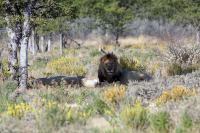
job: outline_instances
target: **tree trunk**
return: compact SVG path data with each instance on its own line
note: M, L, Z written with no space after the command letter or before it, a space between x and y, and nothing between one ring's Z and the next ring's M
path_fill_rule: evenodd
M36 48L35 35L35 27L33 25L32 32L32 53L34 56L36 52Z
M63 55L63 35L64 34L60 33L60 54Z
M31 37L29 37L28 50L30 50L33 54L32 47L32 41Z
M45 50L45 45L44 34L42 34L41 37L41 52L43 53Z
M116 43L118 46L119 48L120 46L120 45L118 41L118 35L116 35Z
M198 46L200 43L199 32L200 32L198 27L197 29L196 27L196 38Z
M51 33L49 33L48 44L48 51L52 50L51 49Z
M19 85L19 89L25 90L26 88L27 90L27 80L28 76L27 63L27 50L28 42L30 35L30 30L31 32L30 25L30 19L29 21L30 15L30 11L31 13L29 6L27 2L24 6L24 16L25 20L24 21L23 34L21 47L20 52L20 72Z
M18 70L17 66L18 62L17 53L17 49L19 41L18 42L19 38L18 40L16 33L11 29L13 28L10 22L10 20L8 16L6 16L6 20L8 25L6 28L8 35L10 39L10 43L8 44L7 44L9 51L8 59L10 63L9 62L10 67L10 71L11 75L10 80L15 82L18 83L18 78L17 74ZM9 27L10 26L12 27Z
M35 35L36 47L36 51L38 54L39 50L39 37L37 31L35 31Z

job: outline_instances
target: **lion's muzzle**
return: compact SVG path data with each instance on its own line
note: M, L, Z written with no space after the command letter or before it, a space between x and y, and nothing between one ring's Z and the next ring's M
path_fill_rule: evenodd
M107 74L109 75L113 75L113 70L107 70Z

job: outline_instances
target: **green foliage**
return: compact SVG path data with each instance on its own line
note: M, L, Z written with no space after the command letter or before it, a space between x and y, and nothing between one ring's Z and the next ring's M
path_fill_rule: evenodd
M140 51L137 52L137 51L133 53L134 58L135 57L143 63L146 63L147 59L152 60L153 58L157 58L156 59L160 57L156 54L156 53L151 50L149 50L148 53L143 53Z
M177 64L173 64L166 67L166 69L167 73L171 76L177 75L181 75L182 69L181 71L181 66Z
M134 4L135 4L135 0L134 1L126 0L122 1L104 0L95 1L85 0L84 1L80 1L79 4L82 5L81 11L83 16L92 16L100 20L98 22L97 20L96 26L100 27L103 29L104 33L111 31L116 37L116 43L118 43L118 36L120 36L122 35L124 31L129 30L126 25L127 24L131 21L133 17L133 13L132 9Z
M33 62L33 66L32 67L36 69L42 69L46 67L47 65L48 60L44 59L40 57L36 57L36 61Z
M182 69L182 74L192 73L194 71L199 70L199 66L197 65L193 65L195 66L188 66L184 69Z
M192 129L194 125L194 124L191 117L187 114L187 109L182 116L181 126L182 124L182 126L191 130L192 130Z
M174 63L176 64L169 65L166 67L166 71L169 75L170 76L179 75L183 74L192 73L194 71L199 70L199 67L197 65L193 66L185 66L187 67L183 69L181 66L181 65Z
M85 106L84 105L84 110L88 111L91 110L92 112L92 114L97 114L102 115L106 112L104 111L109 109L107 105L102 99L100 96L100 93L103 91L101 90L96 94L92 93L91 96L92 94L92 102L89 104Z
M122 132L115 129L113 130L109 130L104 133L120 133ZM124 131L123 130L123 132L124 132Z
M139 130L137 129L142 129L146 128L148 124L147 109L148 108L143 107L140 105L133 105L133 106L129 108L129 107L125 109L121 112L120 117L123 123L127 126L132 129L134 129Z
M101 56L103 54L99 51L94 51L90 52L90 54L91 57L97 56Z
M140 64L140 62L134 61L130 59L129 59L126 57L120 57L120 67L123 69L137 71L141 71L141 72L145 71L145 67Z
M83 63L81 63L79 58L71 58L64 56L59 59L55 60L52 60L54 61L48 63L46 68L48 73L52 73L62 75L79 76L84 76L87 72L87 71Z
M1 81L2 79L3 81L8 79L10 76L10 72L8 58L3 58L1 62L0 63L0 68L2 65L3 68L0 74Z
M14 104L14 100L8 96L13 92L14 92L15 89L16 91L17 86L16 84L9 82L11 81L6 81L5 83L1 85L0 83L0 113L6 110L7 110L7 103L12 104Z
M183 127L179 127L176 129L176 133L186 133L187 131L187 129Z
M64 125L66 122L67 118L66 115L67 117L67 112L65 110L61 109L60 110L58 106L56 106L54 107L53 105L52 108L51 106L49 110L48 108L45 118L47 119L48 124L56 128L56 130L60 128L59 127Z
M82 105L82 104L88 96L94 95L93 94L93 92L84 90L80 90L80 94L75 94L74 97L76 103L80 105Z
M165 133L169 132L170 126L171 126L168 113L164 111L159 111L158 113L150 115L150 123L154 130L159 132L162 133L160 132L165 132Z

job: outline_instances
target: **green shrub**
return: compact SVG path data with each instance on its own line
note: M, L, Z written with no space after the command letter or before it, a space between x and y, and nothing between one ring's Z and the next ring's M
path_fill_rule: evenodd
M14 100L8 96L10 95L10 94L14 92L15 89L16 91L17 86L16 84L9 82L11 81L6 81L2 86L0 83L0 113L5 111L6 109L7 111L7 103L12 104L10 105L14 104Z
M166 68L166 70L170 77L171 76L184 74L191 73L194 71L198 70L199 68L200 67L196 65L194 66L185 66L187 67L183 69L181 66L182 65L176 64L171 64L173 65L168 65Z
M84 110L88 111L91 110L92 114L96 114L103 115L105 113L105 109L109 109L105 102L104 102L100 96L100 94L102 90L101 90L96 94L95 95L92 91L90 94L92 97L92 102L84 106Z
M150 123L152 127L153 127L155 131L157 131L161 133L162 132L167 132L165 133L169 132L169 130L171 125L169 120L169 116L167 112L163 111L160 111L156 114L154 114L150 115Z
M0 68L2 66L3 67L2 72L0 69L1 74L0 72L0 76L1 80L5 81L6 80L9 78L11 74L10 71L9 64L7 56L5 59L4 57L0 63Z
M48 63L47 59L44 59L40 57L36 57L36 61L33 62L33 66L35 69L39 69L44 68L47 66L47 61Z
M182 124L182 126L187 128L191 130L192 130L192 129L194 125L193 121L192 123L192 119L187 113L187 109L182 116L181 126Z
M187 129L183 127L179 127L176 129L176 133L186 133L187 131Z
M199 66L197 65L193 66L187 66L186 68L182 70L182 74L192 73L194 71L199 70Z
M92 51L89 53L91 57L97 56L101 56L103 54L99 51Z
M123 69L137 71L145 71L145 67L140 64L140 62L134 61L130 59L129 59L126 57L120 57L120 67Z
M53 60L52 62L47 63L47 68L46 66L47 72L48 73L52 73L56 75L62 75L79 76L83 76L87 73L87 69L85 67L83 63L82 64L79 58L71 58L64 56L61 57L61 58L57 60Z
M170 75L168 76L181 75L182 71L181 66L177 64L171 64L173 65L168 65L166 68L166 72Z
M137 129L135 130L142 129L146 128L147 124L148 126L147 108L143 107L139 105L140 106L135 105L135 106L129 108L129 107L122 111L120 115L120 117L123 123L127 126L132 129Z
M55 130L59 129L59 127L64 125L66 122L67 118L66 115L67 117L67 112L65 110L61 109L60 110L58 106L52 107L54 106L50 107L47 111L45 118L46 118L49 125L51 125L57 129Z
M80 105L82 105L82 104L88 96L94 95L93 94L93 92L92 91L88 91L84 90L81 89L79 94L75 94L74 97L76 103Z

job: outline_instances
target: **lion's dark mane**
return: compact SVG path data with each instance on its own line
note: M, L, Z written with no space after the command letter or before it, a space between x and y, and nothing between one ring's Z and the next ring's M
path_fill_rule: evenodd
M117 58L113 53L109 53L105 55L100 59L100 66L99 64L98 74L99 82L106 82L111 83L115 82L120 81L120 77L122 76L122 71L118 63ZM103 63L103 61L106 59L112 59L116 62L116 66L114 67L116 67L113 75L112 76L108 76L108 75L103 66L104 61Z

